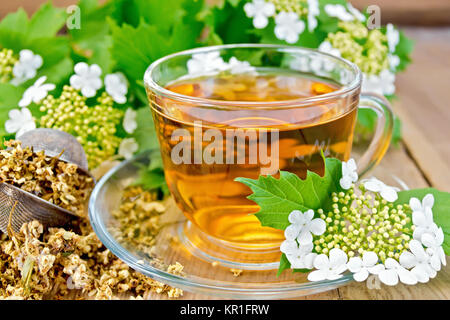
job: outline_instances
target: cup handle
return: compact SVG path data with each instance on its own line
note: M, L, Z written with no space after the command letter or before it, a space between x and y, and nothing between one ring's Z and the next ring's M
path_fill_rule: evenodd
M381 160L389 147L393 131L394 117L392 109L389 102L382 96L372 93L362 93L360 99L360 103L359 108L363 108L373 110L377 116L377 123L374 135L368 149L359 160L357 165L358 167L358 173L360 177L362 176L374 168Z

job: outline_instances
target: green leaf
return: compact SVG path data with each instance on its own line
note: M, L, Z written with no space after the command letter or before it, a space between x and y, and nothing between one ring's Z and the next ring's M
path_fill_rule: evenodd
M197 43L196 40L200 33L200 30L192 30L190 26L185 24L180 20L174 25L170 36L168 37L160 33L157 27L141 22L137 28L126 24L120 26L112 24L112 32L113 44L111 50L113 56L117 63L117 68L121 70L126 74L128 78L135 81L143 79L143 75L148 66L155 60L171 53L195 47Z
M136 110L137 114L136 119L137 123L137 127L132 135L135 139L139 146L138 152L140 153L147 150L159 149L159 146L154 125L153 120L151 113L150 107L144 107Z
M342 174L342 164L340 160L328 157L325 161L325 173L323 177L311 171L307 171L307 176L305 180L300 179L297 175L281 170L279 180L272 176L260 176L255 180L241 177L234 179L246 185L254 192L247 198L259 204L260 210L255 215L260 221L262 226L267 226L278 229L283 230L289 225L288 216L294 210L305 211L309 209L315 210L321 208L325 210L330 208L331 202L330 196L332 192L337 192L341 191L339 180Z
M27 35L28 40L51 37L55 36L58 32L64 25L66 21L67 16L64 9L55 7L49 2L40 7L40 8L32 17L29 22L28 26Z
M2 141L5 137L5 136L9 135L5 130L4 124L9 118L8 114L10 110L18 108L18 103L21 98L23 94L25 89L12 85L13 84L0 83L0 140Z
M258 43L260 38L253 26L252 19L247 17L243 8L246 2L244 1L238 1L234 2L226 1L222 7L215 7L211 8L205 20L211 29L211 31L219 37L224 44L237 43Z
M143 168L139 173L139 177L134 183L134 185L141 185L144 189L149 190L153 190L158 189L162 187L166 184L164 175L164 171L160 168L151 169L145 168Z
M0 23L0 45L7 48L17 51L24 48L36 39L54 37L63 26L65 22L66 15L63 9L54 7L50 2L41 6L29 20L27 15L22 8L15 12L7 15Z
M433 188L425 188L421 189L416 189L398 192L398 198L395 202L395 204L402 204L409 203L410 197L416 197L421 201L427 194L431 194L434 196L433 215L434 221L437 225L443 229L444 233L444 242L443 247L446 254L450 256L450 193L437 190Z
M396 67L397 71L401 71L405 69L411 62L410 54L411 54L413 50L414 44L413 40L407 38L403 31L399 31L400 35L399 43L397 44L394 55L395 54L400 58L400 62L399 66Z
M283 253L280 260L279 268L277 274L277 278L284 270L289 269L290 269L291 266L290 263L287 258L285 254Z

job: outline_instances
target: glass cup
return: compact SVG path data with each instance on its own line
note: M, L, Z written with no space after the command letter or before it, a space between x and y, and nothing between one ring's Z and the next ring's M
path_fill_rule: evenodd
M238 177L257 179L260 174L277 176L279 170L290 171L304 178L308 169L323 175L322 152L327 156L346 161L350 156L358 108L369 108L377 114L378 120L373 140L357 165L362 176L379 162L388 148L393 129L393 114L387 101L382 97L372 94L360 94L362 75L358 67L347 60L314 50L296 47L256 44L239 44L198 48L169 55L152 63L145 73L144 80L159 142L167 184L176 203L188 219L180 233L182 242L195 254L207 259L243 269L275 268L280 255L279 246L284 237L281 231L262 226L254 214L259 207L246 198L252 193L249 188L234 180ZM229 77L244 76L250 77L264 74L268 77L259 80L254 99L236 100L229 90L223 93L226 98L217 99L206 93L214 86L219 85ZM333 89L293 99L266 99L268 88L274 85L278 88L297 90L303 86L315 84L318 89L333 87ZM238 84L231 91L240 89Z

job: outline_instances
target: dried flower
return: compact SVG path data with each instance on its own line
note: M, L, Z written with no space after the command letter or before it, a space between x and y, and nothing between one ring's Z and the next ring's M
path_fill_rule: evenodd
M88 198L93 187L93 181L91 177L79 171L76 165L64 162L52 157L46 156L43 151L39 152L34 152L28 147L22 148L19 141L11 140L4 143L10 149L0 150L0 182L13 185L74 213L78 215L85 215L85 203Z
M80 218L64 228L44 228L39 222L35 221L24 224L19 232L10 238L5 234L0 235L0 299L63 299L73 290L81 294L81 298L116 299L118 294L124 293L131 295L130 299L144 299L152 292L165 294L170 298L175 298L184 294L181 289L171 287L147 277L131 269L104 247L95 234L86 218ZM125 190L119 210L114 213L116 218L120 223L120 228L125 237L140 246L148 248L160 230L158 218L165 209L164 204L156 200L156 195L144 190L140 187L131 187ZM168 273L184 276L183 265L176 263L165 267ZM138 237L133 231L139 230Z

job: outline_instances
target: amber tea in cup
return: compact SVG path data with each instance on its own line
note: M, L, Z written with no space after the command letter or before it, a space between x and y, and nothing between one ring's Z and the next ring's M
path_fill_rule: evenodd
M305 179L307 170L323 175L324 164L321 154L345 161L350 157L360 95L360 71L352 64L344 60L314 51L299 48L255 45L234 45L197 49L172 55L154 63L146 73L146 85L162 156L167 184L177 204L198 231L196 236L191 235L190 242L208 252L207 256L227 261L231 260L242 264L263 263L280 253L266 255L271 248L278 248L285 235L282 231L262 226L254 214L259 207L247 197L252 191L246 186L234 180L238 177L257 179L260 174L278 175L279 170L289 171ZM389 110L381 101L370 96L365 105L379 112L380 120L375 139L362 159L366 168L373 166L383 155L389 141L391 121Z

